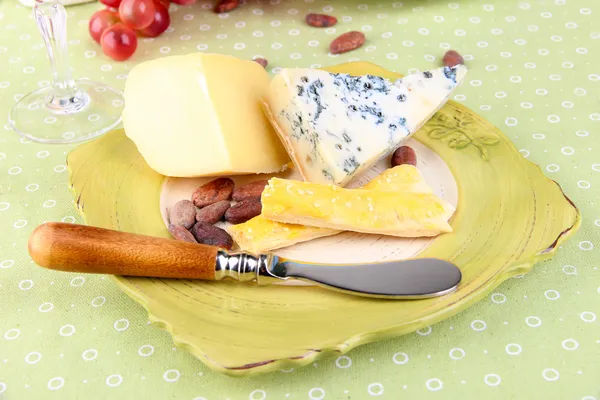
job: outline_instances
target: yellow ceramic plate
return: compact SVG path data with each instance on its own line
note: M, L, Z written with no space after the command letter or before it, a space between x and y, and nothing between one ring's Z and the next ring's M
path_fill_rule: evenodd
M456 182L458 207L451 223L455 232L438 237L420 248L417 257L437 257L451 260L462 269L463 280L455 293L438 298L410 301L387 301L350 296L314 287L256 286L238 283L115 277L116 281L132 298L148 309L151 320L171 333L176 344L191 352L213 369L232 375L244 375L306 365L319 358L347 352L358 345L414 331L453 315L476 302L509 277L528 272L534 263L552 256L560 243L578 228L581 220L577 209L565 196L558 185L545 177L537 166L525 160L504 135L492 125L465 107L450 101L414 138L421 143L424 155L430 150L444 161ZM80 146L69 155L68 163L77 206L90 225L156 236L169 237L161 215L161 194L164 178L151 170L122 131L114 131L92 142ZM330 67L329 71L378 75L394 80L400 76L369 63L354 63Z

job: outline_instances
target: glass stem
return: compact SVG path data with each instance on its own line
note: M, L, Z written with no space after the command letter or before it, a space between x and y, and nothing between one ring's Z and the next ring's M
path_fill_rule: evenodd
M70 112L77 111L84 106L85 100L81 93L78 92L76 85L72 77L70 66L68 60L67 37L67 14L63 5L56 0L36 0L33 10L33 14L44 41L52 69L52 75L53 97L49 102L48 106L59 112Z

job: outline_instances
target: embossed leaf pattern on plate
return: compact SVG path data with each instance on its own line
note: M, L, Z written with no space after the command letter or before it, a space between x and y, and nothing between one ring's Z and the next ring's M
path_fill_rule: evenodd
M480 129L475 122L472 116L459 110L452 113L446 110L442 109L425 125L424 129L431 138L444 141L451 148L459 150L473 145L480 152L481 156L484 160L488 160L489 156L487 146L493 146L499 143L498 138L494 132Z

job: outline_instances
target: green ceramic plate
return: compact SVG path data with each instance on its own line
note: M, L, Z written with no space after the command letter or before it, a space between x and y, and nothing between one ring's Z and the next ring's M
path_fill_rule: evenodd
M454 231L427 243L416 257L437 257L451 260L462 269L463 279L457 291L444 297L414 301L390 301L360 298L312 287L259 287L237 283L115 277L116 281L124 291L148 310L151 320L171 333L175 344L189 351L215 370L232 375L245 375L307 365L319 358L347 352L358 345L414 331L453 315L476 302L509 277L528 272L534 263L551 257L559 245L579 227L580 219L577 209L565 196L558 185L545 177L537 166L525 160L506 137L492 125L465 107L450 101L429 123L414 136L422 148L440 156L456 181L458 208L451 221ZM169 237L161 215L161 194L164 178L150 169L122 131L115 131L77 148L67 158L77 205L89 225L156 236ZM394 80L400 76L369 63L353 63L330 67L329 71L378 75Z

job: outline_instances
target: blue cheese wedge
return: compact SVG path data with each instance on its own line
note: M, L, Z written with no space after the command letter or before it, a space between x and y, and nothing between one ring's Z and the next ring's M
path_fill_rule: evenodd
M381 77L367 75L363 76L353 76L312 69L285 69L271 80L269 94L265 104L267 113L283 143L305 181L343 186L358 174L374 165L377 161L391 152L426 123L444 104L466 74L466 67L460 65L455 67L446 67L407 76L393 83Z

